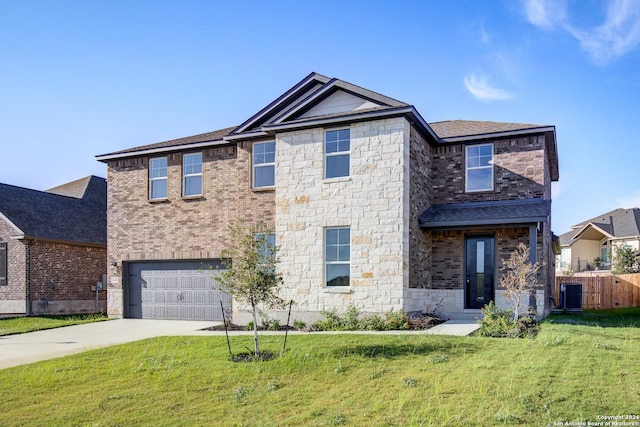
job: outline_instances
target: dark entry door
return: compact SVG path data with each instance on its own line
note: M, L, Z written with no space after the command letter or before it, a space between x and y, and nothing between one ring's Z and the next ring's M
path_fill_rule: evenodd
M470 236L466 238L465 250L466 266L466 285L465 290L466 308L481 308L494 299L494 286L495 240L493 236Z

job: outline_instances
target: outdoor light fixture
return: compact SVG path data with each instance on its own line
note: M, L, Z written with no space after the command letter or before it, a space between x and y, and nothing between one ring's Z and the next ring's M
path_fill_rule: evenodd
M110 265L113 267L116 267L117 266L117 262L116 261L112 261Z

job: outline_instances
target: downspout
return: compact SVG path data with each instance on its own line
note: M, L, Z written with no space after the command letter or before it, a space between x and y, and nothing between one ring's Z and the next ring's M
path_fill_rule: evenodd
M33 315L32 308L32 249L31 251L32 245L36 242L32 239L27 239L27 254L26 252L27 259L27 293L26 312L27 316Z

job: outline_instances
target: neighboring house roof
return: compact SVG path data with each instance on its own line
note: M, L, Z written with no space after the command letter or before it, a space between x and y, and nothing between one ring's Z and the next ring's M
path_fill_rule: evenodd
M483 202L431 205L419 218L420 227L427 229L435 229L506 224L529 224L539 222L548 222L551 209L550 200L537 199L527 199Z
M123 150L96 156L97 160L104 161L149 154L199 148L224 144L234 141L271 137L277 132L298 130L329 125L337 125L361 121L389 118L402 116L407 118L429 143L434 145L450 143L467 142L492 138L500 138L526 134L545 134L551 179L556 182L559 177L558 159L555 132L555 127L546 125L457 120L431 123L427 123L413 105L386 96L336 78L332 78L316 73L311 73L275 100L238 126L198 135Z
M614 210L574 225L571 231L560 235L560 245L567 246L577 239L595 240L600 240L605 237L617 239L640 236L640 208L635 208L627 209L619 208Z
M107 236L106 227L106 179L91 176L52 189L48 191L39 191L0 183L0 217L6 221L14 228L15 232L11 237L17 239L30 238L97 245L106 245Z

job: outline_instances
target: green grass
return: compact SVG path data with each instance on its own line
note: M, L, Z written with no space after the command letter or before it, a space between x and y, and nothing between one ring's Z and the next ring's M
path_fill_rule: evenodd
M58 315L31 317L17 317L0 319L0 336L17 334L41 330L92 322L107 320L107 316L100 314L79 314L75 315Z
M165 337L92 351L51 361L0 370L0 425L53 426L135 426L139 425L176 426L224 425L235 426L322 426L345 425L389 426L496 425L538 426L575 421L596 422L601 415L639 415L640 390L640 329L629 326L640 313L639 309L600 316L596 326L590 312L580 316L555 316L544 322L537 339L510 340L489 338L412 335L289 335L287 353L267 362L231 363L224 337ZM261 336L261 349L279 353L282 347L282 336ZM252 336L231 337L235 354L252 347Z

